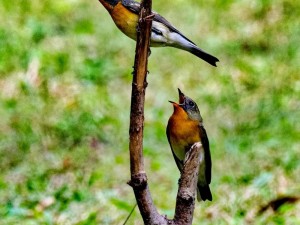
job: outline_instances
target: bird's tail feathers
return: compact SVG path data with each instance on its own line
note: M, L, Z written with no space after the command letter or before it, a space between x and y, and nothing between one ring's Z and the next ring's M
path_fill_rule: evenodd
M189 52L193 54L202 59L208 63L216 67L217 66L216 64L219 60L215 57L207 53L201 49L195 44L180 33L178 32L174 32L170 33L172 34L170 39L173 40L169 43L163 43L166 45L181 49Z
M210 189L208 185L204 186L202 186L198 185L197 194L197 200L199 201L203 200L203 201L207 200L212 201L212 195Z
M193 45L186 51L188 51L193 54L202 59L208 63L216 67L216 62L219 62L219 59L207 53L201 49L194 45Z

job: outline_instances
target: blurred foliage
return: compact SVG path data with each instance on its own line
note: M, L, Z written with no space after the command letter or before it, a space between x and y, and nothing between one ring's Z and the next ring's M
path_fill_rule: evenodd
M135 43L118 31L109 15L98 1L67 0L63 1L16 0L12 1L1 1L0 6L0 179L0 224L72 224L79 225L108 224L122 224L135 203L131 188L126 183L129 177L128 131L132 68L134 56ZM144 154L149 183L153 198L160 212L172 218L179 173L173 160L165 134L165 127L173 109L167 100L177 100L177 86L197 102L201 110L210 140L213 160L213 177L211 186L214 201L196 204L194 224L299 224L300 203L284 205L276 212L269 211L257 216L257 210L271 199L285 195L300 195L300 169L300 79L299 72L300 2L291 0L237 1L206 1L192 0L188 2L178 0L170 2L153 0L153 8L162 14L201 47L219 58L218 68L214 68L185 52L168 48L153 49L150 58L148 83L146 98ZM137 208L127 224L143 224Z

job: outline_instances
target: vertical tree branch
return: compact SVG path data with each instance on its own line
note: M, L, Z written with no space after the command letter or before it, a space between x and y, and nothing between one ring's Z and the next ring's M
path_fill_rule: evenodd
M130 127L129 131L130 139L129 147L130 153L130 159L131 179L129 183L133 188L137 202L139 208L145 224L165 224L166 220L159 215L153 203L148 187L146 174L144 170L143 149L143 139L144 117L144 112L145 92L147 85L146 76L147 78L147 68L152 24L151 11L152 0L145 0L141 2L141 7L139 20L137 30L137 36L136 51L134 67L132 87L130 122Z
M157 224L162 225L173 225L178 224L183 225L192 223L193 214L195 201L196 185L198 177L197 175L199 166L200 157L203 157L200 151L202 149L202 145L196 145L191 148L190 153L186 157L187 159L181 176L181 180L177 200L174 220L169 220L164 216L160 215L153 203L148 186L146 174L144 170L143 147L144 112L145 92L148 83L146 80L148 71L147 69L150 41L152 21L151 10L152 0L142 0L139 21L137 29L137 36L136 51L134 67L132 87L130 120L129 139L131 180L127 183L133 187L133 188L138 207L143 218L144 224L149 225Z
M146 76L147 78L147 68L149 51L152 20L150 19L144 19L150 16L151 12L151 8L152 0L146 0L142 1L139 21L137 29L137 34L136 51L134 67L133 75L132 90L131 102L130 125L129 133L130 137L130 142L129 147L130 151L131 173L132 175L136 175L139 173L144 172L144 167L142 150L143 146L143 138L144 116L144 110L145 92L147 85Z

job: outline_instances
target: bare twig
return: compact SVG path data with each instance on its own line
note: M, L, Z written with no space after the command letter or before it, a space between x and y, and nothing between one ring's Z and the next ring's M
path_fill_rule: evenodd
M134 206L127 217L123 224L123 225L127 225L126 224L128 221L130 217L134 211L135 207L136 209L137 204L134 205Z

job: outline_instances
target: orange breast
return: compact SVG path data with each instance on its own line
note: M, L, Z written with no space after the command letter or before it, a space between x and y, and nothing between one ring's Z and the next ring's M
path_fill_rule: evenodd
M133 39L136 40L136 28L138 20L138 15L135 14L124 7L121 2L119 2L110 13L116 25L124 34Z
M179 107L177 108L176 108L173 114L170 118L168 124L168 133L170 141L170 143L175 154L179 159L183 160L186 152L186 148L191 145L195 143L200 141L199 128L199 123L198 121L190 120L188 116L184 110L180 107Z

